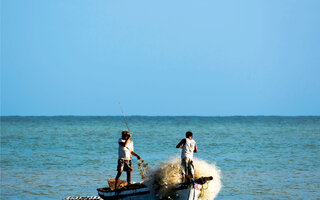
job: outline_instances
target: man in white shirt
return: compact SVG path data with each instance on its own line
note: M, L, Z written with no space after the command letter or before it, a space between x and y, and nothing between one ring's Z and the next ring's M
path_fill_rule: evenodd
M131 171L133 171L132 162L132 155L136 156L140 161L141 157L137 154L134 151L133 141L129 138L131 138L131 135L129 131L125 130L122 131L122 136L119 140L118 142L119 146L118 153L118 163L117 170L118 172L115 179L115 189L117 189L117 184L120 177L122 173L122 171L126 171L127 173L127 183L130 184L131 182Z
M193 153L197 153L197 146L195 140L191 139L193 138L193 135L191 131L187 131L189 132L186 132L186 138L185 138L180 141L176 147L177 148L182 148L181 157L182 161L181 163L183 171L182 172L182 181L184 182L189 179L194 177L194 172L193 157Z

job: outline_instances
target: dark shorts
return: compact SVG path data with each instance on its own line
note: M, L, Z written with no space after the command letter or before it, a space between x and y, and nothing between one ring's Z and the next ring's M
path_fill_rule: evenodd
M133 171L132 162L131 160L127 160L119 159L118 162L117 171L121 172L124 171L131 171L129 172Z

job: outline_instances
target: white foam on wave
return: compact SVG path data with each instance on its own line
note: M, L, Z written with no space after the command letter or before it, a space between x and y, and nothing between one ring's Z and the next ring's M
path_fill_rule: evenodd
M160 163L156 169L152 169L147 172L145 183L151 191L155 195L160 199L165 199L169 196L173 195L173 189L175 185L181 183L182 178L181 169L181 160L178 156L165 162ZM204 184L201 193L200 199L205 200L210 200L215 198L221 189L222 186L221 181L221 172L215 164L211 164L205 161L200 159L194 158L195 175L195 179L205 176L212 176L213 180L208 182Z

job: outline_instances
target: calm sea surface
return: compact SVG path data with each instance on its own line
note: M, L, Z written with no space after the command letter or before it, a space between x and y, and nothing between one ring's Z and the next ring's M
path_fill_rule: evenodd
M174 147L184 136L187 130L193 131L198 147L198 152L195 156L217 165L221 169L223 188L216 199L320 199L320 117L127 117L135 146L135 150L151 167L174 156L180 156L180 151ZM108 178L116 176L117 152L117 141L125 127L122 117L1 117L1 199L62 199L68 196L97 196L96 188L106 186ZM133 181L140 182L136 160L134 157L134 166ZM124 180L126 175L121 175Z

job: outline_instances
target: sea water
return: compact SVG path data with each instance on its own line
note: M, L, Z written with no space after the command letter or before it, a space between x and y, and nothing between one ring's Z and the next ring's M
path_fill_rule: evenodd
M193 132L198 148L198 152L195 156L210 163L214 163L221 171L223 188L215 199L320 199L320 117L155 117L131 116L126 118L130 129L133 135L134 151L142 157L151 167L155 167L160 163L180 155L180 149L174 148L180 140L185 137L185 132L189 130ZM107 179L115 177L116 173L118 150L117 142L122 130L126 128L122 117L92 117L58 116L56 117L1 117L1 199L62 199L69 196L97 196L96 188L107 186ZM132 181L140 182L137 161L134 156L133 161L134 170L132 176ZM121 178L127 179L124 173Z

